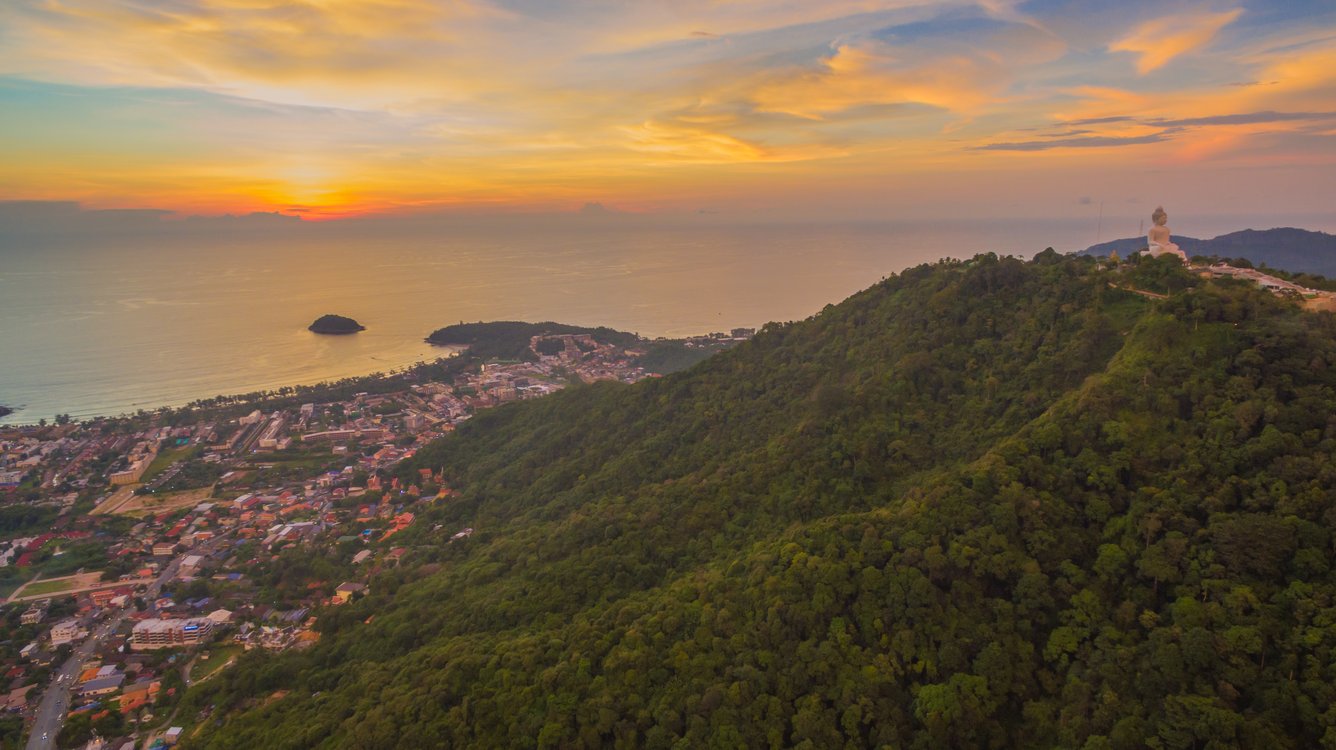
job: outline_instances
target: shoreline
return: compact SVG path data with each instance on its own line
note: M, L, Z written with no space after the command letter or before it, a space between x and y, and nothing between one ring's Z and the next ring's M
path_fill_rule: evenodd
M443 355L429 359L421 359L389 370L372 372L343 378L322 380L309 383L287 383L272 387L203 396L176 403L161 403L131 411L70 416L69 424L82 424L131 420L144 416L165 415L178 411L201 409L230 409L257 405L298 396L316 397L317 393L334 389L358 386L365 387L393 381L415 371L453 361L467 348L434 344L435 348L443 350ZM17 416L23 409L9 408L7 413L0 413L0 430L41 429L40 420L44 420L49 427L64 413L33 417L24 421L4 421L5 417Z

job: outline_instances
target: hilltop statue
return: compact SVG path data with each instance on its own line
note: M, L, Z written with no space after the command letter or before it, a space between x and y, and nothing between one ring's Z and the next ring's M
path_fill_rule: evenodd
M1177 245L1170 241L1171 234L1170 229L1166 226L1167 214L1162 207L1157 207L1152 215L1153 225L1148 234L1148 245L1147 252L1153 257L1158 257L1163 254L1167 253L1177 256L1185 265L1189 262L1186 255Z

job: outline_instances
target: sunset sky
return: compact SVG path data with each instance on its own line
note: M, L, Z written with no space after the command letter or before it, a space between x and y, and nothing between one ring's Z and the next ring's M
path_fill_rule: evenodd
M187 214L275 211L311 217L431 211L571 211L591 201L626 212L772 214L843 218L1066 215L1098 202L1210 213L1324 213L1336 206L1336 1L1119 2L1075 0L936 2L849 0L570 2L562 0L3 0L0 14L0 201L78 201L88 208L157 208Z

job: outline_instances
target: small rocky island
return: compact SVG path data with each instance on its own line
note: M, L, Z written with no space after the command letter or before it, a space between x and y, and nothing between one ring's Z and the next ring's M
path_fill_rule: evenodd
M3 405L0 405L0 417L6 416L12 413L13 410Z
M314 321L307 329L317 334L330 334L337 335L350 334L365 330L365 327L352 318L338 315L326 314Z

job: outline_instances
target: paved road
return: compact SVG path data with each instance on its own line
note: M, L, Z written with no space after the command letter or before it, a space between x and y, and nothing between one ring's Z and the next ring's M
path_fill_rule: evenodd
M70 703L69 692L82 669L82 665L95 650L102 640L115 631L127 616L127 610L122 609L114 616L97 626L54 675L54 681L48 685L38 706L27 744L27 750L48 750L55 747L55 739L61 728ZM156 598L163 586L175 576L185 555L180 555L167 566L155 581L148 586L144 599L151 601Z

